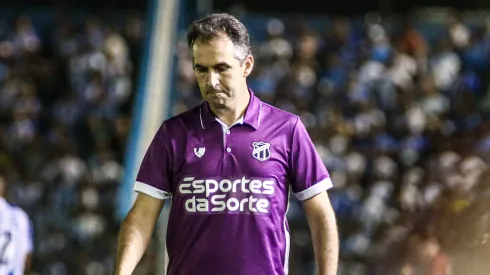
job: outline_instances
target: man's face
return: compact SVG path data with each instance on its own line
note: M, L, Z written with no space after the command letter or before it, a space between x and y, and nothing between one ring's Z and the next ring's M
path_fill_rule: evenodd
M246 84L246 78L251 72L253 65L253 57L244 55L240 48L236 47L228 37L223 36L208 41L199 40L194 43L192 50L194 61L194 70L202 96L213 108L218 109L228 108L234 103L238 93L243 92L243 88ZM243 57L242 62L236 58L241 56Z

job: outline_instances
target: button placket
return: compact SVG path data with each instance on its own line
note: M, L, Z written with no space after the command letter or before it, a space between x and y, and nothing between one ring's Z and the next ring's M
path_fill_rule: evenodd
M229 153L231 152L231 148L229 146L229 141L228 137L230 134L231 133L230 128L225 128L227 129L223 132L225 133L224 135L226 146L225 145L226 149L226 152Z
M230 131L229 128L223 125L222 131L223 135L223 142L224 146L223 149L224 149L223 153L223 157L226 158L228 154L229 153L231 152L231 148L229 148L229 144L227 136L228 136Z

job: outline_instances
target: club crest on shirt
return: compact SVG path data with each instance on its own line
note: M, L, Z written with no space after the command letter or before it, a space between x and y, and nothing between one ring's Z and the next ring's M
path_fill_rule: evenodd
M203 147L199 148L194 148L194 152L197 157L201 158L204 154L206 149Z
M253 157L261 161L264 161L270 158L271 153L270 152L270 143L264 142L253 142L253 151L252 153Z

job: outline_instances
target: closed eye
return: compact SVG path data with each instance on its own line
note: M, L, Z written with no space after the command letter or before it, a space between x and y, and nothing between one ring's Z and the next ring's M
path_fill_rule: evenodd
M213 68L216 72L221 73L227 72L228 70L232 68L229 64L225 63L220 63L214 66L213 67ZM208 68L204 66L199 64L195 64L194 67L195 71L199 72L200 73L204 73L208 72Z
M215 67L215 68L217 72L224 72L228 71L231 67L229 65L221 64Z
M203 73L207 72L208 69L206 67L199 65L195 65L195 70L198 72Z

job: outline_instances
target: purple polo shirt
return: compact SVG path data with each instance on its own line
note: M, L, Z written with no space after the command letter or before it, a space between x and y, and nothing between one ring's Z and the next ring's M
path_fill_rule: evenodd
M186 112L164 121L154 138L143 160L133 190L161 199L172 199L167 231L167 248L169 257L168 274L173 275L282 275L288 273L289 242L289 231L286 216L290 190L301 200L306 200L332 187L328 173L299 117L262 102L250 91L251 99L243 118L229 128L215 117L206 102Z

